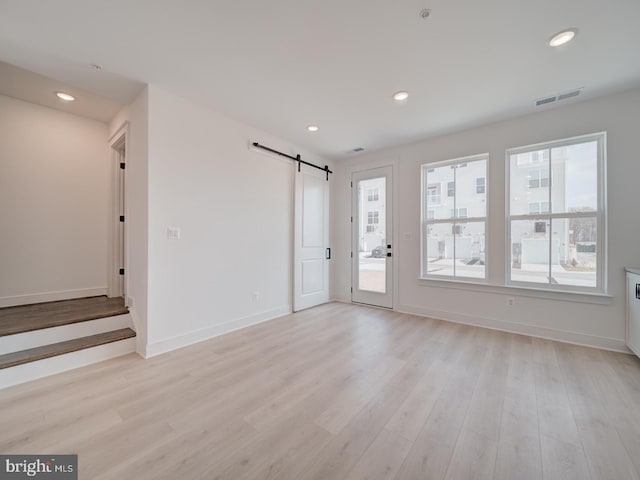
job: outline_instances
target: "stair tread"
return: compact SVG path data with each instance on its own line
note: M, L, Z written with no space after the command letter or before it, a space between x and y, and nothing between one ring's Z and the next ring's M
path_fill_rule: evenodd
M48 358L122 340L136 336L136 332L129 328L125 328L116 330L61 342L11 353L0 356L0 369L8 368L18 365Z
M103 296L76 299L0 308L0 336L10 335L97 319L126 314L130 311L125 307L123 297L111 298Z

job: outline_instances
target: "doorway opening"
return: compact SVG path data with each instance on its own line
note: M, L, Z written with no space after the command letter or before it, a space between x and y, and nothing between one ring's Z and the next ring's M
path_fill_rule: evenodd
M126 303L125 237L125 178L127 151L127 125L124 125L110 140L112 171L112 213L110 242L111 246L110 250L109 287L109 297L123 297Z

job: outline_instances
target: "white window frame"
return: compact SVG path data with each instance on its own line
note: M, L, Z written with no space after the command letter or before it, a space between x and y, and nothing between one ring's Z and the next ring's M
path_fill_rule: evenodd
M379 190L378 186L373 188L368 188L367 193L367 201L370 202L379 201Z
M475 182L475 193L479 195L486 195L486 177L476 177ZM477 192L480 187L482 188L482 192ZM483 180L481 184L478 183L479 180Z
M426 280L445 281L461 283L468 283L486 284L489 277L489 255L488 251L489 239L488 215L489 193L489 153L483 153L449 160L421 165L421 219L420 252L420 280ZM426 235L429 225L447 223L452 224L454 229L456 225L483 222L485 239L484 278L474 277L456 276L454 263L454 275L440 275L430 274L423 270L425 258ZM485 194L487 199L484 217L455 217L435 219L427 216L428 209L426 204L427 188L431 185L424 180L435 167L451 166L454 171L454 210L457 214L457 202L456 167L463 168L475 161L485 161ZM455 244L454 240L453 245L455 260Z
M378 211L368 211L367 214L367 225L378 225L379 223L380 212Z
M505 204L506 224L506 249L505 270L506 285L509 286L542 290L597 294L607 294L607 250L606 177L606 131L590 134L526 146L507 149L505 157L506 169L506 200ZM511 279L512 244L511 239L511 222L517 220L550 221L554 219L567 220L582 217L596 217L598 237L597 248L596 287L587 287L548 283L515 281ZM552 213L553 207L551 200L553 188L551 175L553 164L549 157L549 213L511 215L511 165L510 156L535 151L573 145L597 141L598 148L597 169L597 212L580 212ZM549 238L550 253L553 237L550 233ZM551 277L551 259L550 255L549 268L549 277Z

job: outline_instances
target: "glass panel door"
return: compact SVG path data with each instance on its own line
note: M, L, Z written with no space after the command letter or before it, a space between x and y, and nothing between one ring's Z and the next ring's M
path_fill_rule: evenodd
M354 173L352 179L353 239L352 260L353 269L352 276L352 301L391 308L392 304L392 269L393 253L391 211L391 167L381 168Z

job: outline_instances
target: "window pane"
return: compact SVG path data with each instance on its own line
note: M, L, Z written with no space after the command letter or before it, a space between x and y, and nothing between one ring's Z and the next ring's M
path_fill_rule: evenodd
M433 275L454 276L453 262L454 248L454 238L453 231L454 225L451 223L442 223L440 224L430 224L426 225L426 254L424 257L423 273Z
M456 173L456 204L458 208L459 218L468 217L486 217L486 190L485 186L486 166L486 160L480 160L467 163L465 168L457 168ZM482 189L478 189L478 181L481 181Z
M549 224L547 220L540 219L538 220L518 220L510 222L511 234L511 260L510 265L512 281L540 283L549 284Z
M597 183L598 169L598 141L589 142L555 148L551 149L552 165L552 203L553 213L580 212L588 211L594 213L597 209L597 195L598 187Z
M450 218L450 213L454 206L454 196L448 196L448 184L454 181L454 171L449 164L445 166L423 169L425 177L424 183L426 187L425 198L426 205L424 211L434 210L434 219L446 219Z
M590 287L597 287L597 217L586 217L584 218L552 219L552 245L554 249L552 256L552 282L563 285Z
M456 277L462 277L485 278L485 222L469 222L457 224L459 235L455 235L455 254L456 258L455 267L455 273Z
M385 200L386 182L385 177L362 180L358 185L359 226L358 271L358 281L357 288L360 290L385 293L386 289L386 245ZM369 201L369 198L377 198L375 201Z
M510 155L510 215L524 215L529 214L529 205L533 203L549 202L549 153L548 149L542 150Z

